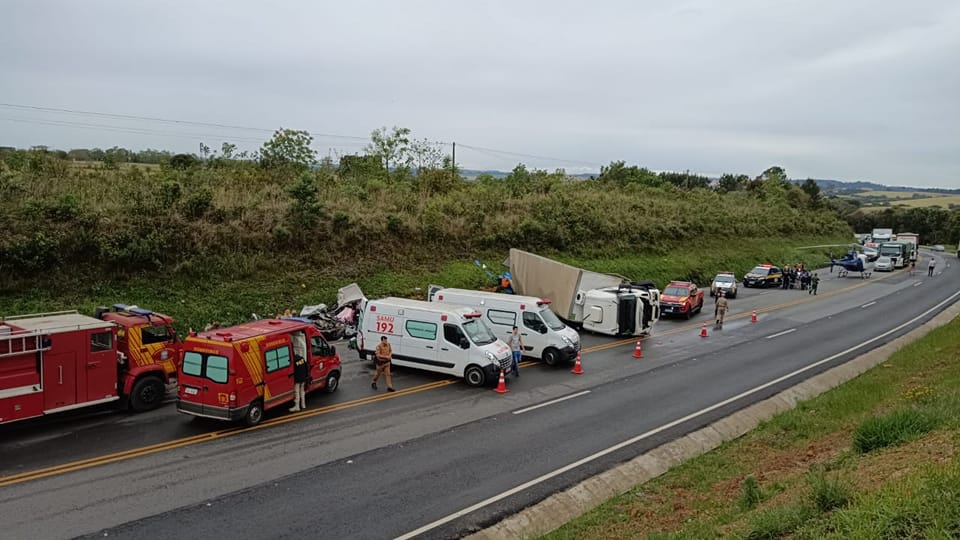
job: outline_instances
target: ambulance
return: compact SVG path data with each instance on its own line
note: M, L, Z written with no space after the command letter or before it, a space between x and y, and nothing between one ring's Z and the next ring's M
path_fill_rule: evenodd
M493 382L501 369L510 371L512 355L508 346L485 324L479 311L471 308L445 305L424 301L395 298L367 301L358 324L359 331L357 347L361 359L375 359L374 351L382 336L387 336L393 352L392 365L414 368L462 377L469 386L481 386Z
M547 365L554 366L561 362L572 362L580 349L581 344L579 334L562 322L550 309L551 300L528 296L512 295L483 291L447 288L431 285L429 289L429 301L438 303L463 306L474 308L481 312L484 320L495 332L500 339L506 340L512 332L514 326L518 327L524 347L524 355L540 358Z
M232 421L240 420L247 426L257 425L262 419L265 411L290 403L294 400L293 366L295 355L308 359L311 380L306 386L306 392L322 389L329 394L338 388L341 372L341 363L335 347L328 344L317 327L310 323L289 319L264 319L227 328L192 334L184 341L182 358L179 365L179 388L177 406L179 412L195 416Z

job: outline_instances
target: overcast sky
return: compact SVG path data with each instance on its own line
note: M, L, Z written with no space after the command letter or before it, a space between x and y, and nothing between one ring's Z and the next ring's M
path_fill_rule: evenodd
M282 127L312 130L320 154L353 153L363 147L361 140L326 135L365 137L377 126L409 127L416 138L458 143L457 160L462 167L509 169L516 164L580 172L617 159L659 170L758 174L770 165L783 165L790 176L874 181L890 184L960 188L960 1L878 2L874 0L530 1L208 1L75 1L3 0L0 33L0 145L19 146L160 148L195 152L201 141L217 149L226 140L254 150L270 132L13 108L10 104L273 129ZM487 149L540 157L512 156Z

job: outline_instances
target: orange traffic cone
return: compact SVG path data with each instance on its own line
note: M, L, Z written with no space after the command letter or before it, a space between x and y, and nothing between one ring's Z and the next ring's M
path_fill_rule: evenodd
M507 393L509 391L506 387L505 378L505 374L503 369L500 370L499 381L498 385L494 391L501 394Z
M634 352L632 356L634 358L639 359L643 357L641 342L639 339L636 343L636 346Z
M758 322L757 315L757 311L753 309L751 317L751 322L754 323Z
M584 373L582 369L581 362L581 355L578 351L578 353L576 357L574 368L572 369L571 373L576 374L582 374Z
M705 338L708 337L706 325L706 323L703 323L701 330L700 335L701 338Z

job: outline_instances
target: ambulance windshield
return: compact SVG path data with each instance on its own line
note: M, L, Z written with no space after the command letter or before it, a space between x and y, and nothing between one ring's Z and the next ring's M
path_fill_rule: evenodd
M479 346L486 345L495 342L497 338L485 323L478 319L472 319L463 323L463 328L473 343Z
M550 329L558 331L563 329L567 326L548 308L546 308L539 313L543 320Z

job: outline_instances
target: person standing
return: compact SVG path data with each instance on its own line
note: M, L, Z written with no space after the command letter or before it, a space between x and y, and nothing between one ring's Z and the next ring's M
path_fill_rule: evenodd
M931 255L930 260L928 266L928 277L932 277L934 273L934 269L936 264L935 258Z
M810 279L810 287L809 294L817 295L817 292L820 279L817 273L815 271Z
M519 364L524 346L517 326L513 326L512 331L507 340L507 344L509 345L512 352L512 370L516 377L519 377Z
M371 384L371 387L376 390L377 388L377 381L382 373L385 374L387 385L387 392L395 392L392 386L391 366L392 354L392 348L388 341L387 336L381 336L381 339L375 350L376 371Z
M723 292L721 292L717 301L716 307L715 324L718 327L722 327L723 322L725 314L728 308L728 301Z
M294 404L289 412L295 412L306 409L305 398L305 391L306 385L309 380L309 365L307 360L301 355L295 355L294 360L294 371L293 375L294 381Z

